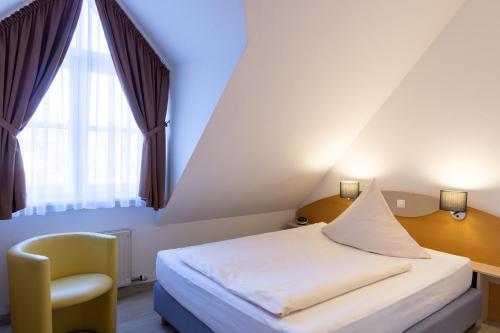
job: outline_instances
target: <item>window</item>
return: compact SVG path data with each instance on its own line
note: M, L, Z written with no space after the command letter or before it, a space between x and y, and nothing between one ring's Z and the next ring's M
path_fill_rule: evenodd
M18 135L23 154L27 185L27 207L20 215L43 214L47 211L61 211L69 209L141 205L142 201L138 197L138 193L141 152L143 138L133 118L115 70L94 1L84 0L82 10L76 30L64 61L48 91L27 127Z

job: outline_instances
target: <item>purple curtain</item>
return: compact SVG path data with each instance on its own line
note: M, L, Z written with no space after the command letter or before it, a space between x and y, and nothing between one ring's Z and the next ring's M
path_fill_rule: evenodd
M16 137L21 130L26 126L49 87L64 58L77 23L82 4L80 0L36 0L0 22L0 219L11 219L12 213L26 207L26 197L25 178L22 158L18 141Z
M95 0L115 67L135 120L138 126L144 135L141 166L139 196L145 200L148 206L157 209L164 207L165 201L166 146L165 133L169 83L169 71L148 43L140 33L115 0Z

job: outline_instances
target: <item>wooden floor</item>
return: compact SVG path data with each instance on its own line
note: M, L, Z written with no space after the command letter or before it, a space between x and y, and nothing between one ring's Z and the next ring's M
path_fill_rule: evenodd
M481 323L481 327L476 327L466 332L467 333L500 333L500 323L494 322L487 322L482 324Z
M170 327L161 326L161 318L153 309L153 293L151 289L139 292L119 299L118 306L118 310L117 327L118 333L162 333L166 332L171 333L177 332L176 330Z
M177 333L177 331L171 327L166 327L161 325L161 318L153 309L153 297L152 288L150 285L147 290L141 290L138 292L132 292L125 296L119 298L118 307L117 329L118 333ZM0 333L11 333L11 330L9 326L0 326Z
M170 327L165 327L161 325L161 318L153 311L152 292L150 285L147 289L140 290L136 292L132 292L120 298L118 302L118 333L175 333L178 332ZM468 333L500 333L500 324L494 323L481 324L482 325L467 332ZM0 326L0 333L11 333L10 327L6 326Z

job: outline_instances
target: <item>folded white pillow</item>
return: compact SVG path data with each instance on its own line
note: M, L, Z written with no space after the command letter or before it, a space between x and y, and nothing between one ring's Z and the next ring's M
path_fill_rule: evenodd
M322 232L331 239L336 242L366 251L394 257L413 258L430 258L430 256L408 233L395 218L385 200L374 179L366 190L354 201L350 207L346 210L331 223L322 228Z

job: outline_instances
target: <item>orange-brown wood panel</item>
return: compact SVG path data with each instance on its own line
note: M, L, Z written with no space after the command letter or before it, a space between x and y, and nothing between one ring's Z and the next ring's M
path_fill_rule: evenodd
M461 221L454 220L448 212L438 211L428 215L419 217L396 217L405 228L418 243L425 247L440 251L468 257L475 261L497 266L500 266L500 218L476 209L469 207L466 218ZM349 206L351 202L336 195L319 200L297 210L296 216L306 216L311 223L323 222L331 222ZM489 319L500 320L500 285L492 284L490 289L489 312Z
M335 196L327 197L314 202L301 208L296 211L296 216L303 216L307 217L310 223L325 222L330 222L343 212L346 208L350 207L351 201L341 198L337 195Z
M500 321L500 285L496 284L490 284L489 296L488 315L488 319L496 321Z

